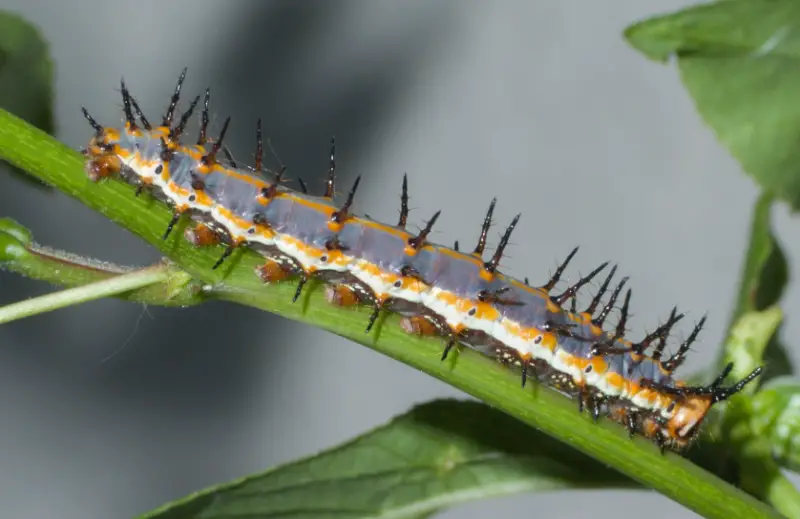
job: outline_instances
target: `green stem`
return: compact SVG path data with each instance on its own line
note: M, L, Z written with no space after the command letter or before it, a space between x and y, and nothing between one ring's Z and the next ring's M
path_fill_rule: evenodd
M791 481L778 470L765 489L765 494L766 501L772 504L781 513L787 517L794 518L800 517L800 497L797 490Z
M88 284L80 287L72 288L0 307L0 324L90 301L112 296L155 284L166 282L171 274L167 266L157 266L116 276L109 279Z
M30 231L9 218L0 218L0 267L30 278L44 281L64 287L75 287L110 279L139 270L138 268L116 265L45 247L34 243ZM109 295L125 300L153 305L184 307L204 302L206 298L201 283L195 281L187 274L174 265L169 265L168 274L165 282L148 285L136 289Z
M15 117L0 110L0 157L23 169L97 210L157 247L194 278L216 287L215 297L257 307L293 319L309 323L355 341L430 374L502 410L681 503L704 516L713 518L748 517L778 517L773 510L682 457L670 453L662 456L653 444L641 438L630 440L622 427L605 419L594 425L589 418L576 412L574 402L542 386L520 390L518 376L487 357L468 349L462 350L456 362L440 362L441 341L410 336L402 332L395 316L388 316L369 334L363 333L369 309L341 309L325 303L318 286L309 287L296 305L291 303L295 282L265 286L254 276L253 269L264 260L250 250L237 251L223 267L213 272L210 268L222 252L222 248L196 249L180 238L179 228L166 242L160 238L171 216L168 209L147 197L133 197L133 188L115 180L94 185L86 179L81 156Z

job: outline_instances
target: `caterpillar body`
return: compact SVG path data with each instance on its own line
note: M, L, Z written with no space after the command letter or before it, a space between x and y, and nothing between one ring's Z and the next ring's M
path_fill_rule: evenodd
M408 181L403 176L400 215L396 224L386 224L352 212L360 177L356 179L343 202L335 202L335 145L331 142L330 165L323 195L311 195L301 180L301 191L288 188L284 181L284 167L272 172L263 167L263 144L260 119L257 123L255 165L238 166L222 144L231 118L227 118L217 139L208 138L210 91L205 91L198 139L191 145L184 142L186 126L201 99L198 95L179 117L175 117L185 75L184 68L159 126L151 125L124 84L120 84L126 123L120 128L102 127L84 107L83 112L95 132L84 152L87 158L86 171L93 182L115 175L171 206L174 216L165 228L165 239L184 215L195 222L183 235L196 246L225 245L224 253L211 268L218 268L237 247L248 246L263 255L265 262L254 273L267 283L295 277L299 280L294 299L299 297L307 281L314 276L326 282L326 300L337 305L369 304L373 310L365 329L369 331L382 311L399 312L405 332L444 337L443 360L456 344L474 348L520 369L523 387L529 377L574 398L596 418L603 415L623 424L631 433L646 436L664 450L684 451L695 439L711 406L732 396L760 374L761 367L731 386L722 386L732 364L707 386L693 386L674 377L675 370L683 363L705 320L701 320L672 356L664 356L670 329L685 316L674 310L667 321L638 342L625 337L631 294L623 277L612 286L617 267L609 268L595 296L582 312L575 309L578 293L610 266L606 262L558 294L555 289L577 249L573 250L544 285L535 287L501 273L498 266L521 215L511 220L491 258L483 257L496 201L490 203L474 249L465 251L433 243L427 239L441 212L434 213L419 233L408 230ZM617 324L608 330L605 323L615 309L620 313Z

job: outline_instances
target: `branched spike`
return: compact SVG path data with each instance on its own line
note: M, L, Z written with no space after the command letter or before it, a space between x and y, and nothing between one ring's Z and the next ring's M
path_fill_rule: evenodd
M629 277L623 277L615 289L610 298L599 314L597 318L593 319L592 323L597 326L602 327L604 326L605 320L613 309L620 293L626 283L629 279Z
M168 108L162 120L162 126L167 127L171 127L174 115L180 96L181 88L186 76L187 68L184 68L178 80Z
M661 364L665 371L671 373L677 369L685 360L686 356L689 351L691 346L704 326L707 318L705 315L697 324L689 336L680 346L677 352Z
M159 156L161 160L165 163L171 161L174 155L174 151L170 148L166 141L163 135L160 139L161 148Z
M224 155L225 155L226 160L229 162L231 167L236 168L237 168L237 163L234 158L228 146L223 146L222 150Z
M224 123L218 139L213 145L211 150L206 156L202 157L202 161L204 165L209 165L214 163L216 159L216 155L219 151L223 145L224 138L230 122L230 117L227 117Z
M708 387L710 389L715 389L719 387L723 383L725 379L731 372L733 370L734 364L729 362L722 371Z
M82 107L83 116L89 123L95 131L97 137L103 136L104 129L89 113L85 107Z
M405 229L407 223L407 219L409 214L409 205L408 207L409 200L408 191L407 174L404 173L403 178L401 194L401 206L398 227Z
M196 96L190 104L189 108L182 115L176 127L170 131L172 139L176 140L180 137L184 130L198 102L199 102L200 96Z
M721 388L723 389L714 388L712 403L716 403L727 399L739 392L750 382L760 375L763 369L762 367L756 367L751 373L734 385L728 388Z
M560 279L564 271L567 267L579 249L579 247L575 247L570 253L565 260L561 263L552 276L550 280L546 284L541 287L541 289L548 292L553 289Z
M284 181L283 177L286 171L286 167L284 166L280 166L277 170L274 175L274 184L276 187L281 185Z
M130 129L134 130L137 128L135 119L133 114L132 107L131 98L127 88L125 84L124 79L121 79L121 91L123 100L123 104L126 120Z
M282 176L286 171L287 167L283 163L272 145L271 140L267 138L267 146L271 154L275 160L278 165L278 170L276 176L276 181L277 183L281 182Z
M233 252L235 248L235 245L229 245L225 250L222 255L212 267L212 270L216 270Z
M208 87L205 92L204 100L204 104L201 116L201 125L198 138L197 145L202 146L207 142L207 132L209 121L209 110L210 94L210 90Z
M259 117L256 124L256 142L255 161L255 165L254 169L260 172L263 168L263 146L262 125L262 121Z
M441 213L439 209L427 223L424 229L415 237L409 238L408 243L409 246L417 250L421 249L424 245L427 237L430 233L434 224L437 220Z
M524 279L524 283L526 286L530 286L529 279L530 278L526 277Z
M349 193L346 201L344 205L337 211L331 215L331 221L335 223L340 223L347 219L350 209L353 203L354 197L360 182L361 177L359 175L355 181Z
M335 171L336 167L335 158L335 138L332 136L330 144L330 150L329 167L328 178L326 181L326 187L324 197L329 198L333 198L335 191Z
M588 283L600 272L608 266L609 262L605 262L588 274L588 275L581 278L573 285L568 288L563 294L551 298L556 304L561 305L571 298L575 297L577 293L584 285Z
M684 317L685 317L685 313L677 314L677 306L672 311L671 315L667 322L660 326L653 332L647 335L643 340L638 343L633 345L632 349L638 353L643 353L650 345L654 341L658 339L665 341L672 327Z
M476 255L480 257L483 253L485 249L488 233L492 224L492 218L497 199L493 197L483 222L478 242L473 252Z
M632 293L631 289L628 289L626 293L625 299L620 313L620 318L616 327L614 339L619 339L624 336L626 331L627 321L629 314L629 305Z
M509 242L511 234L516 226L522 214L517 214L509 225L501 238L500 242L492 258L489 262L484 263L484 269L491 273L495 273L498 267L505 249Z
M668 329L663 336L659 337L659 340L655 347L651 358L655 361L660 361L667 343L668 333L669 335L670 330ZM673 324L677 322L680 318L677 318L677 307L674 307L667 322L668 323L672 322ZM681 314L681 319L683 316Z
M300 185L301 190L304 194L308 194L308 190L307 185L303 179L298 177L298 182Z
M456 240L454 242L454 251L459 252L459 242L460 241Z
M590 315L593 315L600 302L602 298L605 294L607 290L611 280L615 274L617 270L618 266L614 265L611 270L609 274L604 281L599 290L593 299L590 304L584 312Z
M145 130L149 131L153 128L142 112L138 104L138 103L134 97L130 96L130 101L134 110L135 115L139 118Z

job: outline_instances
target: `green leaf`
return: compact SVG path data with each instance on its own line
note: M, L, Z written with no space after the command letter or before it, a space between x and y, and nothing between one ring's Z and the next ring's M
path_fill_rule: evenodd
M48 133L53 133L53 67L47 43L36 28L19 16L6 12L0 11L0 106Z
M742 315L732 328L726 345L722 364L734 363L734 368L730 377L738 380L743 378L756 368L762 365L766 348L782 321L783 313L779 307L775 306L762 312L754 311ZM758 386L754 383L750 383L743 391L744 394L751 394L755 392Z
M800 3L795 0L729 0L689 8L670 15L657 17L631 26L624 33L631 45L652 59L664 60L673 55L677 57L683 81L694 99L697 109L722 142L763 189L788 202L796 211L800 206L800 107L797 95L800 89Z
M415 518L462 502L517 493L573 488L640 488L633 481L490 407L471 401L441 400L421 405L381 427L331 450L225 485L209 489L145 515L141 519L273 517L354 519L359 518Z
M746 312L763 310L775 304L779 301L788 282L788 268L785 256L771 229L771 212L773 197L768 194L762 194L755 205L752 219L749 246L740 282L736 307L731 319L732 323Z
M725 439L726 448L729 452L719 457L720 461L729 465L734 464L739 468L739 476L738 485L752 494L764 496L783 516L791 518L800 517L800 502L797 489L781 471L772 454L773 449L769 437L765 434L760 433L755 423L756 418L759 414L755 407L754 398L746 395L736 395L730 401L718 434ZM735 461L731 464L730 453L734 454Z
M47 43L36 28L17 15L0 10L0 107L15 114L49 134L54 133L53 110L53 67ZM34 185L44 188L44 184L27 175L21 170L13 170L17 177Z
M763 193L754 206L749 245L740 281L736 305L728 329L726 349L721 352L718 364L723 365L731 361L741 360L742 351L741 346L752 339L760 345L747 347L744 353L749 360L741 365L736 363L736 374L742 376L762 362L766 362L767 368L761 379L762 383L774 377L792 374L791 361L779 337L778 328L772 329L765 345L760 344L764 337L753 337L753 330L745 330L752 325L758 327L759 313L777 304L788 282L788 268L785 256L771 229L771 213L773 198L770 194ZM770 315L763 315L764 325L768 327L780 325L780 319L772 324ZM751 318L743 319L747 314L752 314ZM743 320L742 324L737 326L737 321Z
M800 379L789 377L781 377L774 380L753 397L753 407L752 426L756 435L768 438L771 446L771 454L780 464L795 471L800 471Z

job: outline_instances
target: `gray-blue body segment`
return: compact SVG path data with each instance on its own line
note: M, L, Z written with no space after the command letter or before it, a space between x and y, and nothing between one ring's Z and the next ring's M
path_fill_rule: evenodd
M298 193L281 186L276 190L277 196L265 203L259 200L263 187L273 185L263 175L250 169L230 168L232 172L216 170L201 176L205 193L220 206L224 207L241 220L254 222L258 219L275 232L290 236L314 248L338 247L351 257L358 258L398 276L409 272L430 286L476 302L481 298L496 296L494 304L502 319L510 320L525 328L569 330L559 336L557 348L577 357L589 358L593 345L608 344L613 348L625 348L625 343L604 331L598 334L594 328L564 310L552 311L543 291L523 287L521 283L504 275L483 276L484 266L472 256L440 245L427 244L413 254L408 254L409 240L414 235L401 229L358 219L345 220L338 230L329 225L331 212L339 209L330 199ZM674 379L663 372L658 363L647 356L636 362L633 355L626 353L605 355L609 371L632 380L645 379L668 387L676 385ZM196 159L178 150L170 156L170 172L172 181L182 188L193 189L193 181L199 165ZM134 136L122 131L119 145L124 149L137 152L144 160L157 160L161 157L162 145L159 139ZM497 339L472 336L468 344L483 347ZM278 251L256 247L262 254L273 257ZM407 315L408 309L401 306Z

